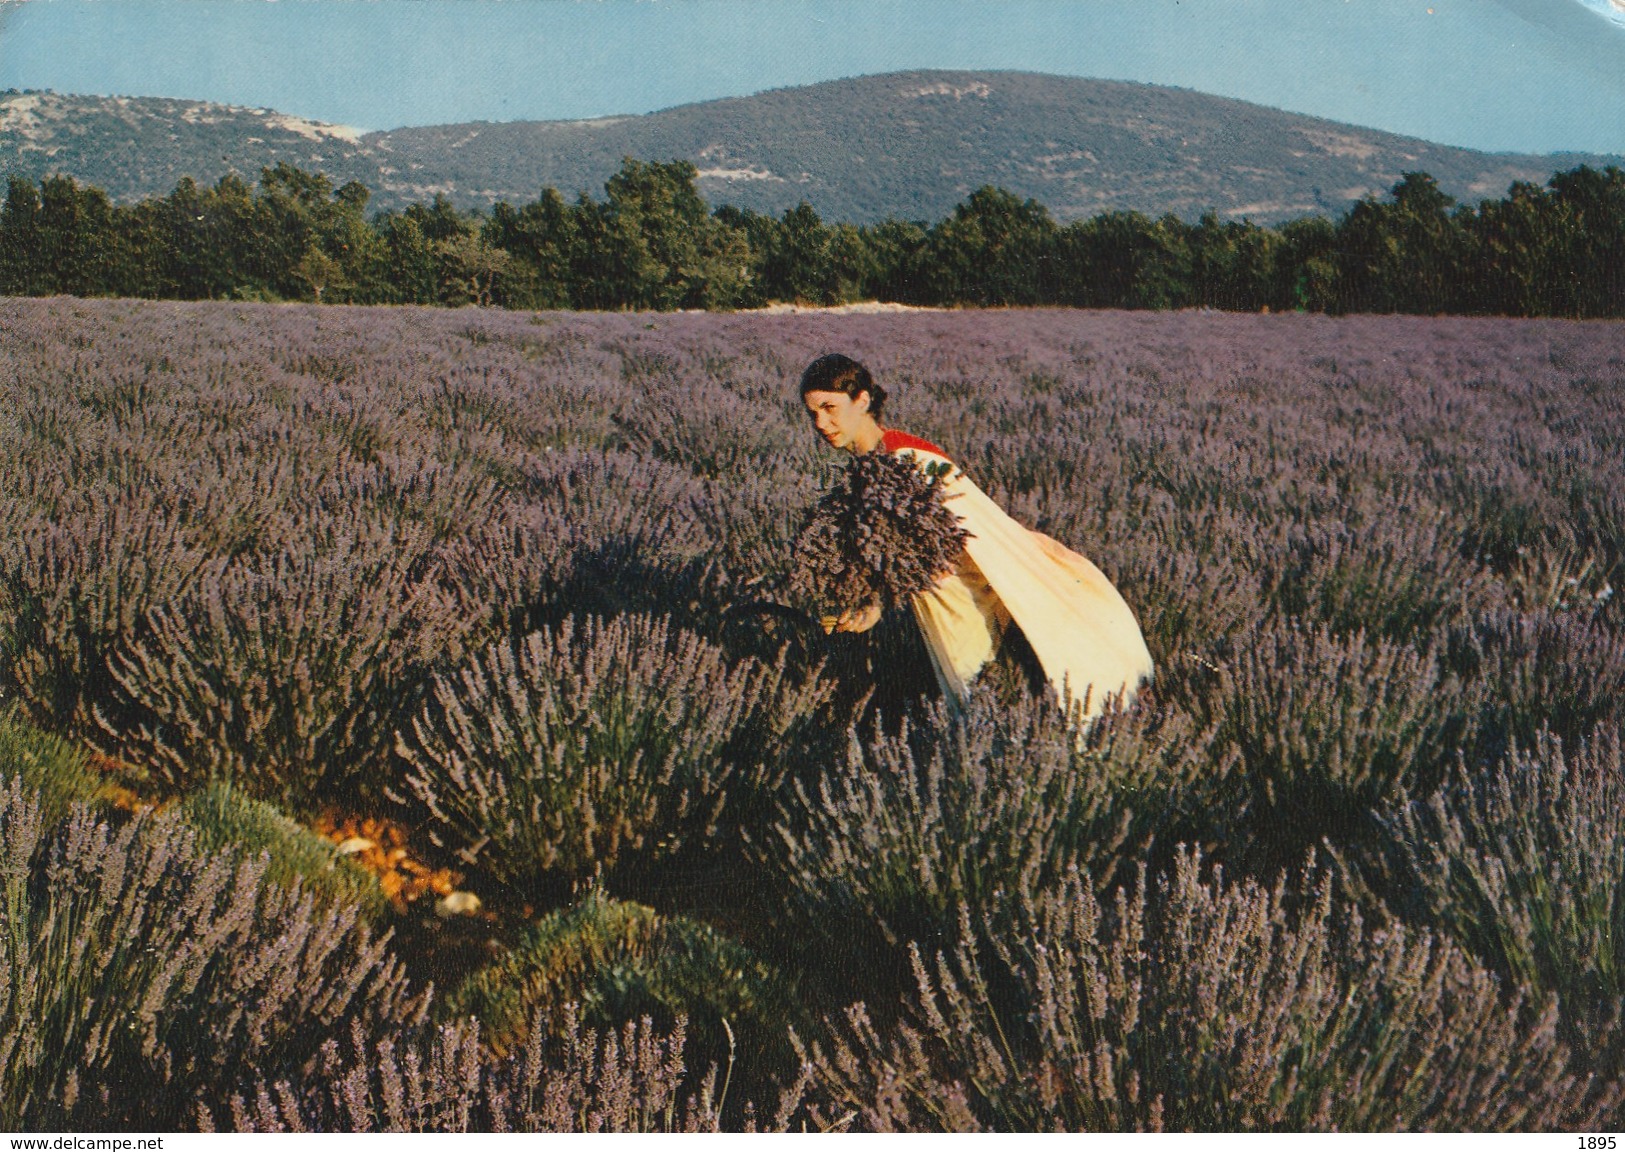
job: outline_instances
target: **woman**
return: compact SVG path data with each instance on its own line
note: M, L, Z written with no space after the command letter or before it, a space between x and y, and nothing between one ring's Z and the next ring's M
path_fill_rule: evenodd
M1085 721L1100 715L1111 697L1127 704L1154 669L1134 614L1113 586L1091 562L1048 537L1020 526L950 463L937 445L880 425L886 395L859 362L837 353L814 360L801 377L801 394L815 429L832 447L858 454L880 450L911 455L922 467L941 462L952 468L942 490L969 533L958 567L931 592L915 595L910 602L942 690L951 700L964 701L971 680L992 657L1012 622L1020 629L1061 699L1080 708ZM838 616L835 629L862 633L880 621L879 604Z

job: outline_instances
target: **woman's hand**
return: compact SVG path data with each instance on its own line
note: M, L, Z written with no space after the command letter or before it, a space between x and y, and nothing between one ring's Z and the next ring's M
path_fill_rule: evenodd
M866 632L878 623L883 612L880 604L871 604L861 609L849 610L833 617L825 617L821 620L826 633L833 631L850 632Z

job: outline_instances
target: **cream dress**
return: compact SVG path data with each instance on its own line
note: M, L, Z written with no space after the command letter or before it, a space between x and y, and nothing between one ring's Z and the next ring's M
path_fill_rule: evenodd
M1018 524L947 459L916 445L892 449L912 456L921 467L946 463L951 470L943 479L944 497L969 534L958 570L930 592L916 595L910 600L942 691L952 700L963 701L976 674L993 656L1005 630L1012 621L1020 628L1061 699L1079 707L1083 721L1093 720L1113 698L1126 705L1153 673L1153 662L1132 610L1097 566L1049 537Z

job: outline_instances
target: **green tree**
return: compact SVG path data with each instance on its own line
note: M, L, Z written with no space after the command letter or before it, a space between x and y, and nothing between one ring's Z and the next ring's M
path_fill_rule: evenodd
M216 295L207 273L209 247L203 238L207 221L203 194L194 180L189 176L181 178L172 193L155 204L155 224L164 245L164 258L154 286L155 294L167 298L192 299L210 299Z
M328 255L320 246L313 245L308 247L293 270L291 279L303 289L301 296L307 295L319 303L325 299L336 299L353 286L344 274L342 266ZM332 289L332 297L327 295Z
M654 306L649 302L662 278L662 270L644 240L635 220L591 199L583 192L572 210L575 242L570 253L571 304L578 309L607 310Z
M252 250L244 264L253 285L279 298L343 301L351 298L357 287L373 280L384 256L364 218L369 192L360 182L350 182L335 191L328 177L283 163L264 170L254 202L252 220Z
M1057 230L1046 208L1033 199L1023 200L1002 189L986 185L976 191L949 216L930 231L925 255L925 292L935 303L963 303L977 305L1030 305L1053 302L1057 294L1055 269Z
M34 296L48 292L49 272L41 263L41 206L38 191L30 180L14 176L9 179L6 201L0 212L0 291L8 295Z
M132 206L114 207L112 225L116 236L114 261L104 290L115 296L167 299L177 298L179 293L169 281L170 261L170 243L162 212L163 201L151 197Z
M382 245L382 295L378 302L405 304L432 304L438 299L437 263L430 239L424 234L421 213L385 213L374 223Z
M1611 166L1601 171L1582 165L1574 170L1553 175L1548 184L1556 211L1550 216L1552 235L1545 246L1545 274L1565 289L1546 311L1551 314L1590 318L1625 316L1625 171Z
M322 254L336 266L337 276L326 285L322 298L330 302L380 303L384 294L380 283L385 262L385 250L380 233L367 222L366 211L371 192L359 181L351 181L340 187L319 215L316 238Z
M570 284L571 252L579 242L577 222L574 213L557 190L548 187L540 199L517 210L505 203L497 203L481 235L487 245L508 252L513 259L500 285L497 301L507 308L562 309L571 306Z
M1384 203L1370 198L1359 201L1344 219L1338 230L1340 311L1438 313L1458 309L1468 280L1462 270L1470 266L1466 231L1460 218L1450 211L1455 202L1438 188L1436 181L1424 172L1407 172L1392 191L1392 201Z
M1246 221L1221 221L1211 209L1202 216L1195 227L1185 231L1189 255L1188 304L1227 310L1255 311L1266 306L1278 307L1273 290L1276 262L1285 249L1280 234Z
M220 178L213 187L200 193L192 180L183 179L159 212L167 231L169 249L165 279L174 285L178 295L185 299L221 299L239 295L255 284L254 264L257 235L253 189L241 178L230 173Z
M774 291L768 266L781 224L776 217L730 204L718 206L712 215L713 220L732 233L745 248L747 264L746 273L737 302L738 307L760 307L782 296Z
M114 208L104 192L94 187L80 188L71 177L51 176L41 182L35 204L24 211L31 216L27 251L19 255L34 268L31 278L34 292L88 296L108 294L117 278L121 262L120 239Z
M1130 302L1130 307L1152 309L1170 309L1190 306L1195 302L1192 291L1194 254L1192 242L1193 228L1169 212L1155 221L1150 230L1147 257L1140 268L1133 285Z
M462 215L445 194L437 194L430 205L412 204L399 216L383 220L385 245L384 264L390 271L398 303L443 303L455 306L488 300L494 288L499 258L486 251L480 242L481 222L475 217Z
M325 175L308 173L285 162L263 169L252 216L252 246L247 254L246 267L255 286L280 299L310 298L310 287L300 269L313 242L318 216L332 193L331 183Z
M450 240L472 231L471 221L458 211L450 199L444 193L437 193L429 205L413 204L407 208L406 214L418 224L422 233L430 242Z
M1573 283L1574 270L1556 264L1554 216L1558 213L1546 192L1537 185L1523 181L1513 183L1503 200L1482 202L1470 225L1476 250L1486 274L1473 310L1481 313L1520 316L1546 315L1559 298L1569 295L1564 280Z
M829 303L846 303L868 298L873 294L870 287L876 278L879 268L878 260L868 241L868 232L850 223L839 223L830 230L828 253L829 278L826 283Z
M763 291L773 300L819 304L831 303L830 234L815 210L805 201L786 211L778 226L768 237L768 246L763 265Z
M1272 297L1276 308L1316 312L1326 312L1334 307L1337 297L1337 226L1323 216L1307 216L1288 222L1280 230L1280 245L1274 265Z
M860 296L905 303L922 303L926 290L922 268L926 250L927 230L921 223L890 219L859 230L865 253L867 278L858 290Z
M1177 270L1182 245L1176 231L1180 222L1171 218L1156 222L1137 212L1113 212L1076 222L1063 229L1057 245L1061 256L1060 301L1074 306L1097 308L1153 308L1173 306L1186 288L1170 273Z
M501 282L513 261L508 251L491 244L482 234L464 233L452 238L433 242L432 247L436 260L441 302L453 306L470 304L481 307L491 307L501 290Z
M734 307L748 291L751 250L737 230L710 215L695 186L696 170L689 162L645 163L628 157L606 184L607 202L597 205L583 196L577 207L580 242L571 266L578 282L578 303L588 307L624 307L659 310Z

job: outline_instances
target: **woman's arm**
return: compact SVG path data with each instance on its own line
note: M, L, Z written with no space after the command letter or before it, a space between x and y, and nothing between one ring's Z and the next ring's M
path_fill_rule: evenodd
M866 632L878 623L883 612L880 604L872 604L864 608L846 611L837 616L823 618L822 622L826 633L831 631L852 632Z

